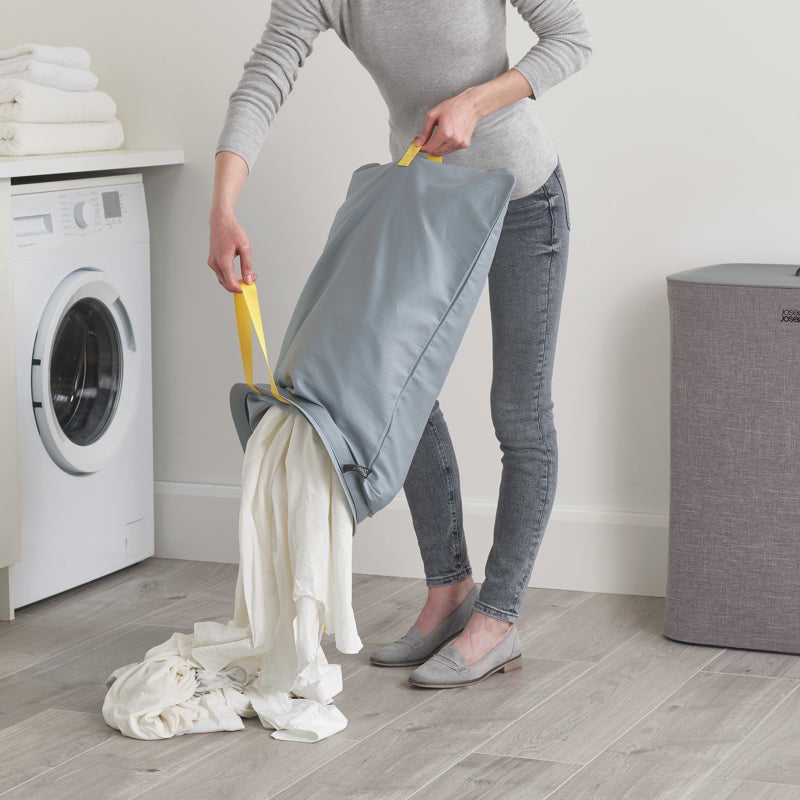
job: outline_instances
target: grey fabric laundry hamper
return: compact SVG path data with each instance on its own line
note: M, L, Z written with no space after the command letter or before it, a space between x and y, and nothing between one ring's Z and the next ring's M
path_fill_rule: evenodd
M798 265L720 264L671 275L667 280L671 327L671 483L668 578L664 631L668 637L688 642L800 654L800 277L794 276Z
M508 169L486 171L440 163L416 156L413 146L399 163L364 165L353 174L345 201L336 214L325 247L302 292L288 326L274 372L274 383L289 409L303 414L318 432L337 468L356 522L376 513L393 499L402 486L425 425L485 284L515 179ZM265 412L279 401L264 384L260 394L245 384L235 384L230 395L232 416L243 446Z

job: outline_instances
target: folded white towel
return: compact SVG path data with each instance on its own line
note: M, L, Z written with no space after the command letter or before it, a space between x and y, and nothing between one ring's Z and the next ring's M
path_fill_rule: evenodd
M0 78L0 121L53 123L82 122L102 122L114 119L116 112L116 104L109 95L101 91L67 91L37 84L22 80L9 80Z
M26 43L7 50L0 50L0 60L5 61L27 58L32 58L40 62L81 69L89 69L91 61L90 53L81 48Z
M98 84L98 77L89 70L60 66L25 58L18 61L14 60L6 62L0 60L0 77L10 79L20 79L29 81L36 84L72 91L89 91L95 89Z
M36 155L116 149L120 147L125 139L121 123L116 118L107 122L63 123L34 123L0 122L0 156L15 156Z

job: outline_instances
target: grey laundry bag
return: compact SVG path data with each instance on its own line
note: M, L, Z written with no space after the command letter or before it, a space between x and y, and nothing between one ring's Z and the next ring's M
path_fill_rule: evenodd
M384 508L401 489L424 428L480 296L490 268L515 179L508 169L478 170L414 157L419 149L413 146L399 163L363 165L353 173L345 201L336 214L325 247L300 296L286 332L270 385L234 384L230 394L232 416L243 447L265 412L276 403L305 416L320 436L338 472L356 523Z

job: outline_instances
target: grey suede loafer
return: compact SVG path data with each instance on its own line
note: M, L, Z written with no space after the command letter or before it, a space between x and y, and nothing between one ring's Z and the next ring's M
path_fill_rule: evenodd
M409 677L410 684L420 688L453 688L473 684L483 680L498 671L503 672L521 668L522 664L520 643L516 625L512 627L500 643L481 659L469 667L463 655L457 648L450 646L445 647L421 666L414 670Z
M443 645L457 636L464 628L471 617L474 603L480 590L476 584L462 602L439 626L426 636L422 636L420 631L414 624L400 640L377 649L369 658L373 665L394 667L422 665Z

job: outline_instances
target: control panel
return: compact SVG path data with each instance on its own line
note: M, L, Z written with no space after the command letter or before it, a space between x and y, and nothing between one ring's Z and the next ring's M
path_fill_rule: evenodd
M148 231L143 189L140 176L117 176L113 178L99 178L38 187L34 184L23 187L13 187L19 191L12 193L12 213L15 257L22 258L34 254L38 257L47 255L50 250L61 252L92 247L103 247L147 241Z

